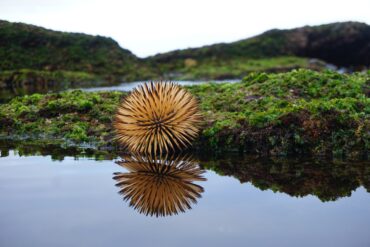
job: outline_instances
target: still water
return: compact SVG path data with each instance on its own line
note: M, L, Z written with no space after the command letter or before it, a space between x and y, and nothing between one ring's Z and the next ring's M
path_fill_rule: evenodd
M126 82L114 85L108 85L104 86L98 85L91 85L84 87L79 88L73 85L68 88L66 85L34 85L32 84L21 87L9 88L2 88L0 91L0 104L5 103L9 101L16 96L31 95L29 94L40 93L42 94L59 92L69 90L73 90L78 89L89 92L100 91L130 91L139 85L144 83L144 81L135 81L133 82ZM182 86L193 85L198 85L208 83L208 81L173 81ZM233 83L238 82L241 80L231 79L229 80L212 80L212 82L217 83L221 83L228 82ZM102 83L95 83L97 84L103 84Z
M99 91L130 91L137 87L137 86L142 84L146 82L144 81L137 81L135 82L128 82L122 83L118 85L108 86L102 87L98 87L80 88L81 90L90 92ZM228 82L229 83L234 83L242 81L239 79L230 79L228 80L222 80L202 81L173 81L176 83L182 86L198 85L208 83L210 82L215 83L224 83Z
M202 157L187 157L143 158L128 155L112 159L87 157L55 156L34 154L27 157L15 150L2 150L0 161L0 246L277 246L370 246L370 162L331 162L295 159L291 160L276 159L262 160L253 157L225 156L216 158ZM154 214L162 202L168 208L167 213ZM156 166L152 170L143 168L142 164L151 160ZM172 167L164 172L163 167Z

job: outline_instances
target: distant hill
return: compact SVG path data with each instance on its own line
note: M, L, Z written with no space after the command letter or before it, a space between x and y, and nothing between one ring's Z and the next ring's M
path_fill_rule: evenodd
M0 76L0 87L12 87L15 83L24 85L30 82L36 85L40 80L48 83L52 77L55 85L63 81L70 81L80 83L80 72L87 73L82 79L94 77L94 81L123 81L167 79L179 80L184 79L222 79L241 78L253 71L283 72L298 68L306 68L319 70L326 67L325 62L356 69L361 69L370 65L370 26L363 23L353 22L336 23L312 27L308 26L287 30L271 30L254 37L230 43L224 43L189 49L172 51L143 59L137 57L128 50L120 47L117 42L110 38L83 34L54 31L32 25L0 21L0 72L7 76ZM59 74L63 74L63 78L57 78ZM77 72L72 77L70 72ZM53 73L59 71L63 73Z
M175 66L180 66L182 61L186 59L192 59L199 63L213 59L226 60L238 59L243 58L254 59L285 56L294 56L310 58L317 58L339 66L353 67L370 66L370 26L364 23L352 22L342 22L316 26L308 26L287 30L282 30L274 29L257 36L231 43L223 43L196 48L181 50L177 50L170 52L156 55L147 59L153 63L166 64L172 63Z
M19 23L14 23L0 20L0 70L11 70L28 69L54 71L58 70L69 71L82 71L98 75L116 75L135 79L138 68L142 68L143 62L128 50L121 48L116 41L110 38L99 36L95 36L78 33L69 33L49 30L41 27Z

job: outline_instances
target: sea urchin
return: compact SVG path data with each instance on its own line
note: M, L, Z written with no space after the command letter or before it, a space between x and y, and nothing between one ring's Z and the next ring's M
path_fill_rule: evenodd
M133 154L122 157L122 161L116 163L130 171L125 173L114 173L113 179L117 181L116 186L120 187L120 193L125 201L129 201L130 205L143 214L153 216L168 216L191 209L191 204L197 202L204 190L201 186L194 184L194 182L207 180L201 175L205 172L200 167L198 163L188 156L166 156L156 155L141 156L137 154Z
M117 135L118 141L130 149L131 151L145 153L154 153L185 148L190 145L192 140L197 136L199 128L201 116L198 110L197 100L187 91L174 83L166 82L151 82L140 86L135 89L123 100L118 108L114 123Z

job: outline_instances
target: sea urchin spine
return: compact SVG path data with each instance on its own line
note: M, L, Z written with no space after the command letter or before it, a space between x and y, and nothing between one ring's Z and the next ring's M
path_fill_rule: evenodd
M203 187L194 183L200 181L207 181L203 176L204 170L201 169L198 163L193 160L190 156L171 156L151 155L143 157L137 154L123 156L123 160L117 163L129 171L125 173L115 173L113 178L117 181L116 186L120 187L120 193L125 201L129 201L130 205L141 213L152 216L167 216L184 212L190 208L193 203L197 203L197 199L201 198L201 195L204 191Z
M117 135L118 141L129 148L131 151L145 153L170 152L168 151L185 148L190 145L192 140L197 136L199 128L201 116L198 110L197 100L188 92L176 84L168 82L151 82L140 86L123 100L118 108L114 123Z

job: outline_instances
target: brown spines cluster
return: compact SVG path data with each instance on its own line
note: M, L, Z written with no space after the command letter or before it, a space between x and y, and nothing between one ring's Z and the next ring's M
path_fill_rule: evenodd
M137 155L123 157L123 160L117 163L128 170L128 173L115 173L114 179L118 182L116 186L120 187L120 194L123 195L124 199L129 201L131 206L143 214L153 216L167 216L177 214L191 208L191 203L196 203L197 198L201 198L201 193L204 191L202 187L193 183L195 181L202 181L207 180L201 176L204 171L200 169L199 165L189 157L179 157L175 158L148 156L150 157L144 157Z
M185 148L191 145L191 141L196 138L200 126L201 116L198 110L198 105L197 101L191 94L174 83L164 82L151 82L138 87L129 95L123 100L118 108L114 123L117 135L118 141L130 150L134 152L147 153L160 153L172 151Z

